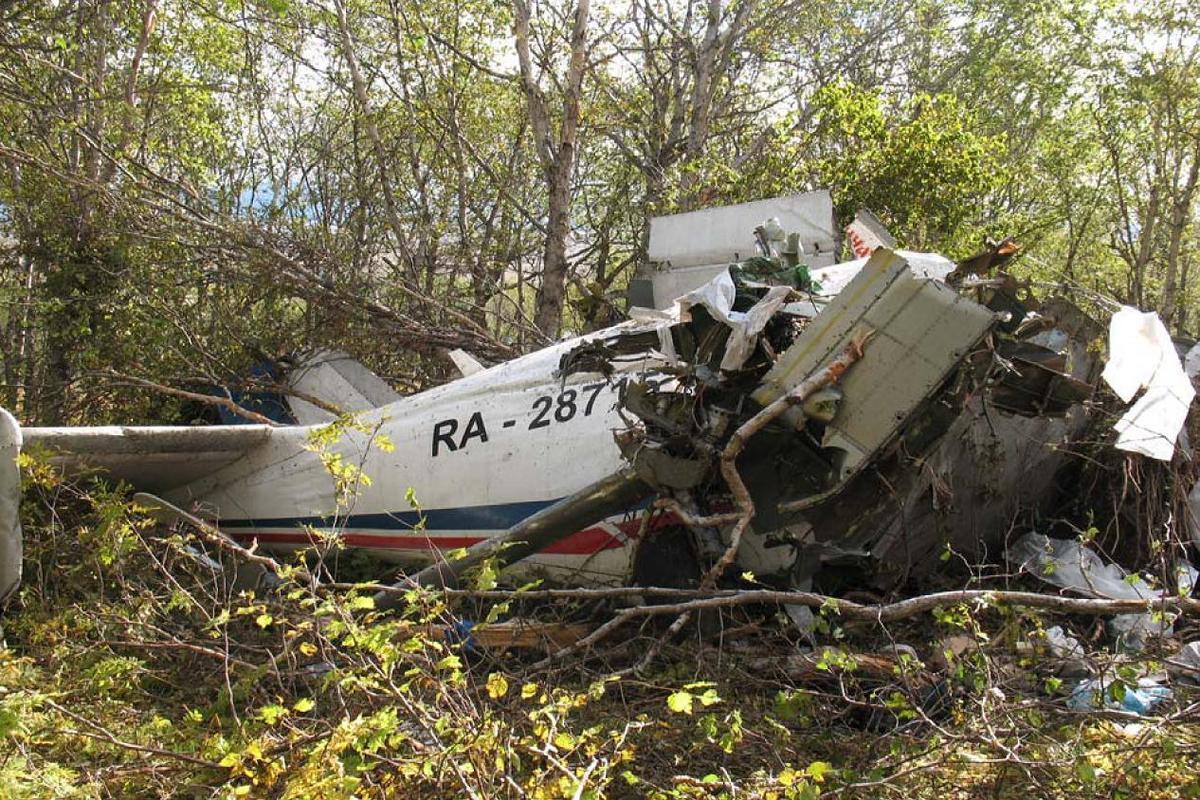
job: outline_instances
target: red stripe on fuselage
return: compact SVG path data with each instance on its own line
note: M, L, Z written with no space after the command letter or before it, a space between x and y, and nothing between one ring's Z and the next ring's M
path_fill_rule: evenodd
M346 530L338 533L338 537L345 546L352 547L410 551L445 551L460 548L468 548L490 537L478 536L428 536L424 534L365 533ZM589 555L603 550L623 547L624 543L602 528L594 527L576 533L547 547L543 552L548 554L571 555ZM249 531L225 532L239 542L249 542L256 539L264 544L292 544L310 546L318 543L318 538L302 530L285 531Z
M409 551L443 551L469 547L491 537L479 536L431 536L415 531L407 534L358 532L344 529L337 534L343 545L351 547ZM573 534L545 548L542 553L558 555L590 555L604 550L624 547L627 543L600 526L594 526ZM316 545L320 540L306 531L299 529L269 531L225 531L226 535L237 541L248 543L256 539L264 544L288 544L308 546ZM628 539L635 539L641 527L640 516L614 524ZM648 529L655 530L680 522L673 513L657 514Z

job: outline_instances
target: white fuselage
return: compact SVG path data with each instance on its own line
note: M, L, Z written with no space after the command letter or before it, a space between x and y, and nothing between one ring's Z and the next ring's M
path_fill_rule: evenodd
M362 548L389 559L415 565L498 534L538 510L614 472L624 463L612 433L626 426L616 409L620 379L653 371L663 360L649 356L626 364L609 380L594 372L558 377L560 357L584 339L568 341L356 416L358 422L335 438L321 435L326 426L276 429L268 442L221 470L168 493L169 500L198 506L219 521L222 530L240 540L254 539L271 550L304 547L335 533L347 547ZM590 585L627 582L634 550L629 539L639 524L633 511L574 534L531 559L520 570ZM620 331L662 328L666 323L629 323L585 337L590 340ZM341 500L335 473L342 475ZM341 466L331 465L330 456L339 457Z

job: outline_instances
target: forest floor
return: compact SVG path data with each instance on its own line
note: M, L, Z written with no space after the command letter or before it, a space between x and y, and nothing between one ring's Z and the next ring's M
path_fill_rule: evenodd
M1062 624L1086 645L1091 668L1107 677L1111 698L1135 689L1139 677L1158 673L1172 642L1132 655L1109 651L1100 620L987 604L951 607L881 629L820 614L816 649L807 657L791 623L776 609L752 607L702 621L707 637L688 627L641 672L628 672L662 636L670 615L621 632L589 652L541 665L545 650L489 648L445 633L452 619L572 621L603 619L608 608L583 601L552 606L518 599L495 606L414 590L394 613L374 612L369 593L308 587L292 573L275 592L237 592L227 579L186 532L157 530L119 493L64 484L46 475L29 502L25 588L6 618L7 650L0 650L0 795L7 798L212 797L331 798L372 797L635 797L1174 798L1199 796L1200 691L1175 680L1172 696L1148 713L1070 708L1069 695L1078 681L1038 643L1046 626ZM1176 624L1179 639L1195 638L1195 621Z

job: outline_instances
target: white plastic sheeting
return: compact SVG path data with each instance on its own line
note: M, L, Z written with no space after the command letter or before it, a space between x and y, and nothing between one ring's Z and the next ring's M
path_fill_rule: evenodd
M1076 540L1052 539L1042 534L1028 533L1016 541L1009 549L1009 560L1046 583L1087 596L1108 599L1160 599L1164 593L1150 587L1140 576L1127 574L1119 565L1104 563L1099 556ZM1166 636L1172 633L1172 621L1162 615L1147 613L1117 615L1110 623L1113 632L1129 647L1139 649L1143 648L1147 636ZM1188 567L1180 574L1181 582L1195 583L1195 571Z
M1140 398L1113 427L1118 433L1116 448L1167 461L1172 459L1176 440L1184 424L1195 391L1181 364L1168 331L1156 312L1144 313L1135 308L1124 306L1111 318L1109 333L1109 360L1101 376L1124 402L1130 402L1140 390L1144 390Z

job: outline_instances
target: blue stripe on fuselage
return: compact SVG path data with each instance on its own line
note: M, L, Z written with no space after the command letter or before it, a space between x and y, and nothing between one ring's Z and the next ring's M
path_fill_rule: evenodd
M424 529L432 531L468 531L505 530L558 501L554 499L542 501L528 501L468 507L357 514L337 518L314 516L249 519L221 519L219 523L222 528L296 528L307 526L318 528L342 527L366 530L413 530L424 518Z

